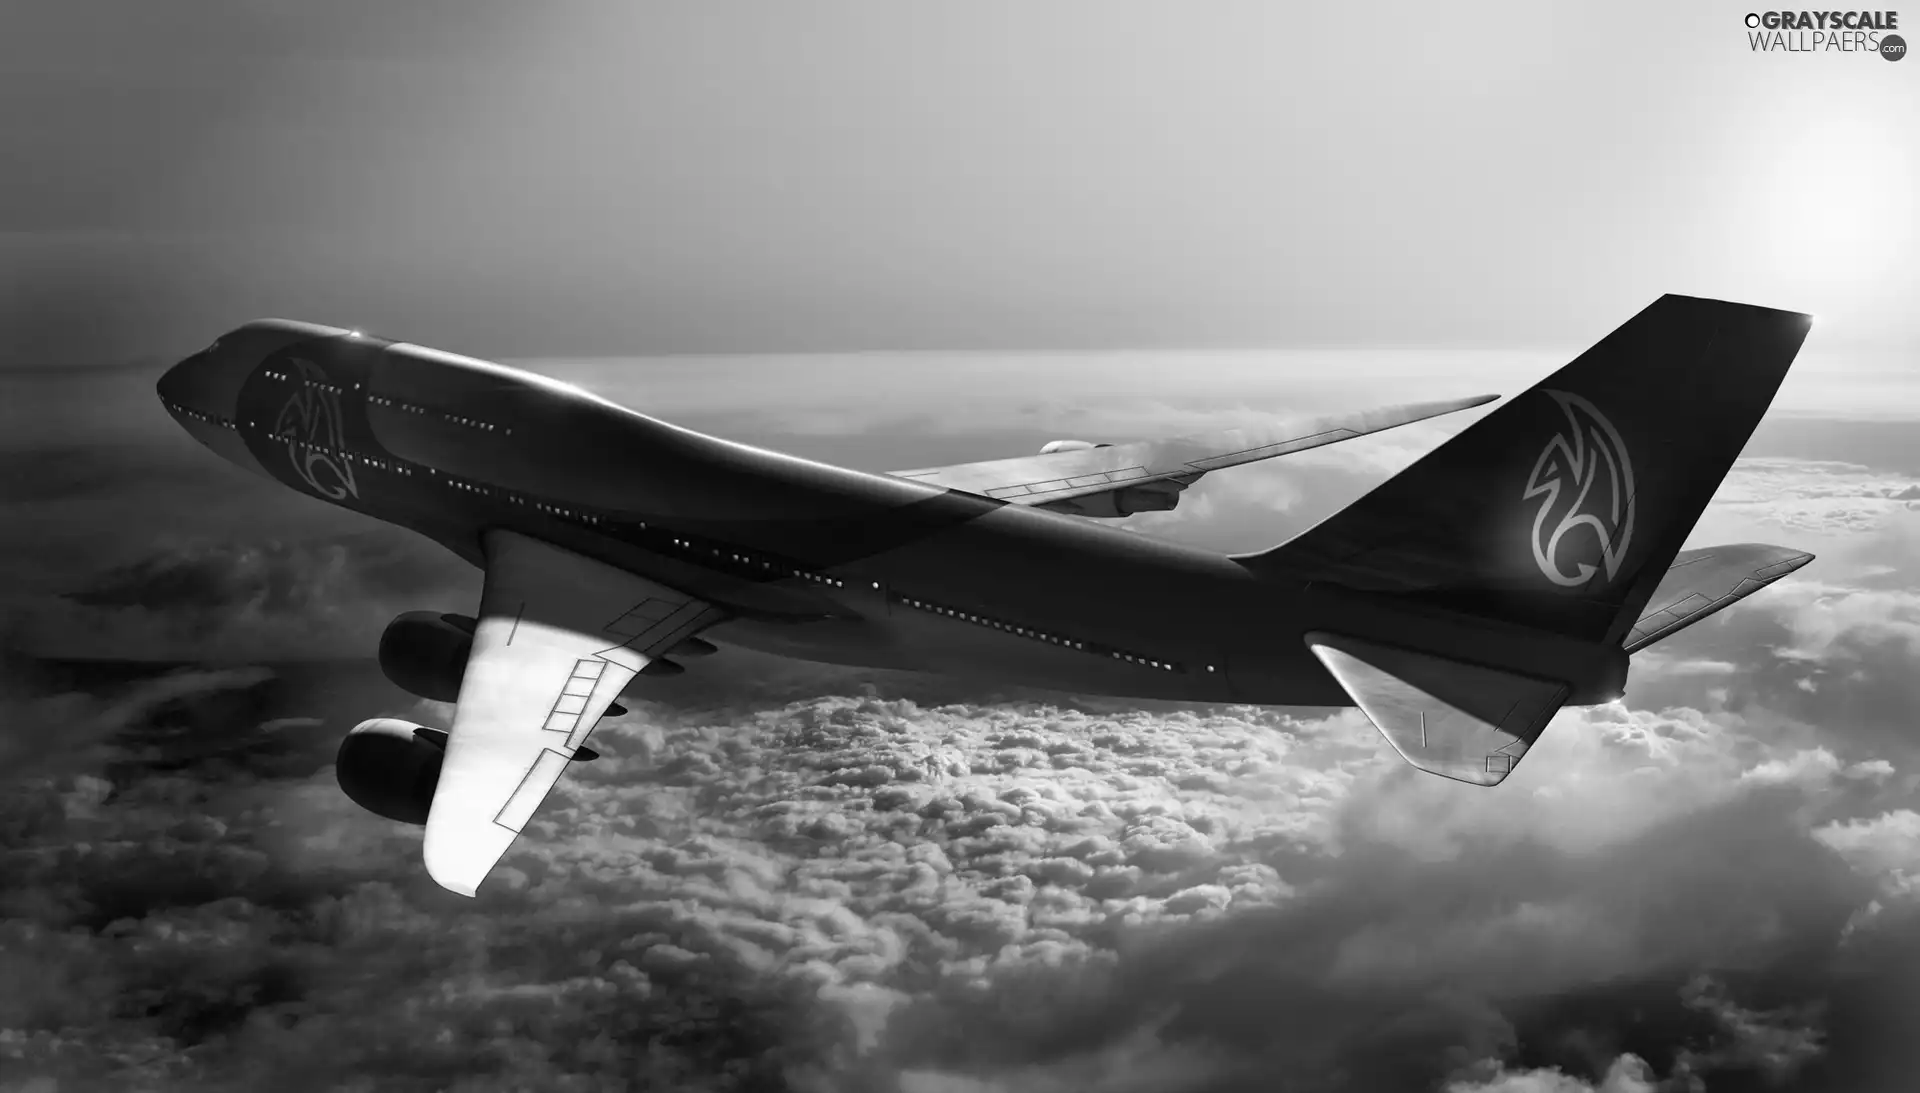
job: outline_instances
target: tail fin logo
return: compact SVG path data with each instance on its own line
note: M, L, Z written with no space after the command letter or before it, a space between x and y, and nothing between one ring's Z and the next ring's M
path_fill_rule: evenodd
M296 474L318 494L335 502L359 495L351 466L340 457L345 450L344 425L336 388L324 371L306 359L292 358L290 362L296 374L289 377L299 387L282 407L273 426L273 434L285 443Z
M1531 529L1533 558L1541 573L1560 587L1575 587L1585 584L1603 567L1608 580L1614 579L1630 544L1635 522L1635 491L1631 458L1619 434L1607 417L1586 398L1567 392L1546 390L1564 415L1569 429L1552 437L1535 462L1521 499L1541 499ZM1562 565L1571 562L1571 573Z

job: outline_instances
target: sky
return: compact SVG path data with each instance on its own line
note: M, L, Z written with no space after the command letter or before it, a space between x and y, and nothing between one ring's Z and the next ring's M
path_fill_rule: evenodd
M0 56L0 646L0 1093L118 1090L779 1090L896 1093L1203 1093L1400 1089L1455 1093L1895 1093L1920 1066L1907 1018L1920 1004L1920 391L1915 385L1920 68L1860 54L1756 55L1734 7L1139 4L214 4L19 4ZM1689 541L1790 544L1815 563L1636 657L1623 701L1561 713L1506 784L1488 791L1412 771L1356 711L1123 701L802 664L731 649L631 693L474 901L431 884L417 834L348 802L330 766L344 731L376 715L446 726L452 711L395 689L370 661L385 622L407 609L472 610L481 580L431 543L304 498L214 459L167 420L151 390L161 366L257 314L309 318L523 364L686 426L876 472L1025 453L1056 437L1119 441L1390 402L1521 391L1668 290L1814 311L1807 349ZM1276 544L1352 501L1485 412L1478 410L1203 478L1174 510L1119 521L1119 529L1231 552Z
M1910 349L1919 335L1920 245L1911 198L1920 188L1920 91L1911 66L1860 53L1755 54L1735 4L1372 3L1363 9L1223 0L1197 12L1184 3L618 3L427 0L411 3L30 1L12 5L0 57L0 278L5 363L27 367L183 355L240 321L271 314L347 326L494 358L698 352L1249 347L1338 344L1503 346L1583 343L1596 316L1624 317L1667 290L1818 313L1827 343Z

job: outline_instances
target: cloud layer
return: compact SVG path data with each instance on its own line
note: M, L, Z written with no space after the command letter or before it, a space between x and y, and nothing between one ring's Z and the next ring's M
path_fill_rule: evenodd
M1920 1009L1920 830L1912 664L1920 617L1909 478L1863 465L1770 459L1743 462L1700 531L1711 541L1766 538L1818 551L1816 565L1638 658L1625 703L1562 714L1508 783L1490 792L1411 772L1356 713L1115 702L975 690L897 675L801 668L731 651L655 688L595 734L602 758L572 771L476 902L441 893L420 871L418 834L358 811L336 790L328 764L347 725L382 713L444 723L447 709L405 698L363 665L200 668L134 676L9 658L0 695L0 1089L751 1089L957 1091L1444 1089L1451 1093L1900 1088L1918 1060L1896 1015ZM336 527L323 536L276 527L212 547L203 539L157 540L14 600L13 634L59 635L75 653L241 662L367 653L387 617L413 607L470 608L476 579L428 545ZM1412 433L1207 479L1155 533L1279 538L1430 446Z
M275 701L319 708L285 668L270 671L171 674L88 695L16 696L8 721L59 747L27 747L6 799L5 978L20 985L0 1016L0 1075L82 1089L142 1082L153 1088L553 1088L1016 1090L1310 1089L1609 1090L1822 1086L1818 1082L1896 1049L1835 1021L1836 1008L1898 993L1899 961L1861 967L1862 953L1909 951L1916 826L1905 756L1846 758L1801 738L1788 718L1716 705L1695 673L1698 705L1566 712L1507 785L1492 793L1410 772L1352 712L1318 718L1247 707L1125 709L1063 700L941 704L887 674L820 676L812 698L764 691L738 676L706 694L643 703L596 734L603 758L569 776L476 902L441 893L419 873L417 833L359 812L336 791L326 764L341 725L289 716ZM404 699L365 675L329 684L328 707L433 719L445 709Z

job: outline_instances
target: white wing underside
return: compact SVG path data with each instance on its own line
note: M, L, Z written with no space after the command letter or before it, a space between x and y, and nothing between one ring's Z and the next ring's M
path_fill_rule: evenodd
M1497 785L1511 773L1569 694L1564 684L1535 679L1430 654L1324 632L1308 633L1309 647L1396 751L1417 769L1482 786Z
M479 620L426 829L423 854L428 873L443 887L470 897L513 842L621 690L651 660L721 618L711 605L621 570L515 533L490 531L484 543L487 566Z
M1497 397L1488 395L1473 398L1386 407L1356 413L1285 419L1266 426L1221 430L1179 437L948 466L889 472L894 476L991 497L1013 504L1042 506L1153 483L1165 483L1168 489L1182 489L1208 472L1305 450L1483 404Z

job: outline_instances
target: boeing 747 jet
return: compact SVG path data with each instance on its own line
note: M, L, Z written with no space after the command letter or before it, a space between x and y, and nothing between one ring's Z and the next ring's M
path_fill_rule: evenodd
M350 798L380 815L424 827L424 866L442 887L472 896L571 762L591 761L590 732L637 677L673 673L724 643L824 662L951 673L1082 693L1202 702L1357 706L1414 767L1483 786L1504 780L1560 707L1608 702L1623 694L1632 654L1806 564L1809 553L1761 544L1679 549L1768 406L1810 328L1808 316L1751 305L1665 295L1578 357L1317 526L1267 551L1229 556L1119 530L1101 521L1171 507L1200 476L1482 404L1493 396L1397 407L1163 440L1108 444L1058 440L1032 456L880 474L841 468L703 435L517 368L335 328L273 319L243 325L164 373L157 394L182 427L221 457L315 498L419 532L485 572L476 616L407 612L388 626L378 653L389 679L415 695L457 704L450 731L382 717L354 727L339 748L336 776Z

